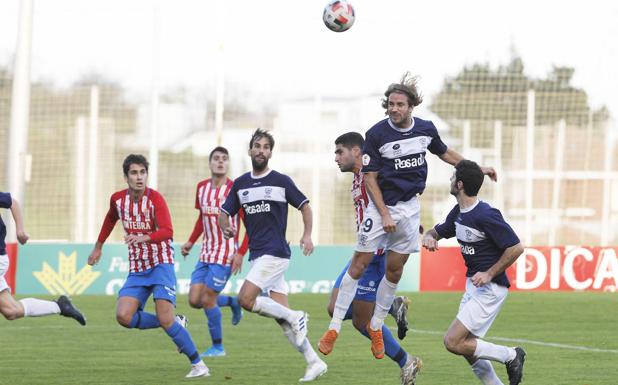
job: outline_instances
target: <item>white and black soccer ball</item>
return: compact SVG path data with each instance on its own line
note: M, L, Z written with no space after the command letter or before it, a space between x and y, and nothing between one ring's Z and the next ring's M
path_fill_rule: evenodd
M355 20L355 11L351 4L343 0L333 0L325 6L323 14L323 20L325 25L331 30L335 32L343 32L351 28Z

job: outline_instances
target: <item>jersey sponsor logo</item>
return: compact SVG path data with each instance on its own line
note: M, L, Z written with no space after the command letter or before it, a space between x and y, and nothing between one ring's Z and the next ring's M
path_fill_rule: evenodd
M152 225L150 221L139 221L141 222L124 220L123 223L125 229L130 230L152 230Z
M220 208L216 206L203 206L202 209L203 215L218 215L220 212Z
M254 205L245 204L244 203L243 208L246 214L256 214L266 212L270 212L271 208L270 204L263 201L261 201L261 203L254 204Z
M475 250L473 246L465 245L460 245L461 250L462 254L470 255L474 255L475 254Z
M362 162L363 166L368 166L370 162L371 157L367 154L364 154L362 157Z
M413 156L409 158L400 158L394 159L395 170L412 168L421 166L425 163L424 154L420 153L417 157Z

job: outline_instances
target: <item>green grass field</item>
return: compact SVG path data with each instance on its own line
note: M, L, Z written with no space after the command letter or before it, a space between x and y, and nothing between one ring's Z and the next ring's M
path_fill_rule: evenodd
M0 321L0 384L165 384L199 382L214 384L294 384L304 373L304 360L288 343L273 320L246 313L239 326L231 326L229 309L224 309L224 342L228 356L206 360L212 374L207 378L185 380L184 375L190 370L187 358L175 352L175 346L162 330L127 330L116 324L114 314L115 298L102 296L74 297L74 303L88 316L88 325L82 328L75 321L55 316L51 317L22 319L14 322ZM523 384L618 385L618 295L609 293L511 293L500 315L487 336L490 342L522 346L528 351ZM415 293L409 296L412 300L410 317L413 330L402 343L406 350L423 358L425 364L418 380L418 385L439 384L479 384L464 359L448 353L442 345L442 335L456 314L460 293ZM354 330L350 322L346 322L334 352L324 359L329 365L329 372L318 380L317 384L399 384L399 367L389 359L375 360L370 352L368 341ZM293 308L304 309L310 313L310 340L315 344L327 326L328 318L324 310L328 299L326 295L294 295L289 298ZM188 307L185 296L180 296L178 310L187 315L190 321L189 328L201 352L210 345L205 317L202 312ZM505 368L496 363L496 370L505 382ZM505 342L504 338L525 340L529 342ZM571 347L552 346L544 343L563 344ZM395 327L390 317L387 323Z

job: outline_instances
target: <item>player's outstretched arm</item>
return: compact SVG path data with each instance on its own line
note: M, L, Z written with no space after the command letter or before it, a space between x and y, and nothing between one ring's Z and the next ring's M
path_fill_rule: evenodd
M422 246L426 248L427 250L431 251L435 251L439 249L438 246L438 240L441 239L440 235L438 234L434 228L433 228L428 231L425 234L422 239Z
M382 218L382 223L384 231L388 233L395 232L396 226L391 216L389 211L384 202L382 193L379 186L377 181L378 173L376 172L367 172L364 179L365 187L372 201L378 210Z
M21 210L19 203L16 199L12 198L11 209L10 208L15 223L16 229L16 236L19 243L23 245L28 241L29 237L25 231L24 226L23 218Z
M490 282L497 275L503 272L516 261L519 256L523 253L524 249L523 244L519 243L510 247L505 250L500 258L490 269L485 272L478 272L471 277L471 280L474 285L478 287Z
M312 211L309 203L305 203L300 209L303 221L304 226L304 230L303 235L300 240L300 246L302 251L305 256L312 254L314 247L311 237L313 217Z
M464 159L462 155L452 149L448 148L446 152L438 157L445 162L454 166L460 161ZM492 181L497 182L497 173L493 167L485 167L481 166L481 171L482 169L483 174L489 176Z

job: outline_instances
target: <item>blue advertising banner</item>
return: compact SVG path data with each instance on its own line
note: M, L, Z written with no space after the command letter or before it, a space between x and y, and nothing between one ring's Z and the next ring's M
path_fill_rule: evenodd
M122 286L128 274L129 265L127 255L127 247L123 244L106 244L103 249L103 255L99 264L92 267L86 264L88 256L92 249L92 244L35 244L20 245L17 263L16 286L16 293L29 295L62 294L74 295L91 294L100 294L115 295ZM334 281L352 256L353 248L349 246L319 246L311 256L304 256L298 247L292 247L292 256L289 269L285 275L291 293L330 293ZM180 254L180 244L175 244L176 258L175 269L178 283L177 288L179 295L188 293L191 273L198 259L199 244L195 245L190 255L185 260ZM419 291L419 255L412 255L407 263L398 291ZM228 293L238 292L250 267L246 257L240 274L232 276L223 292Z

